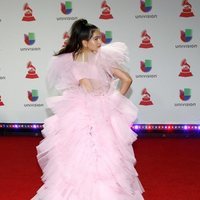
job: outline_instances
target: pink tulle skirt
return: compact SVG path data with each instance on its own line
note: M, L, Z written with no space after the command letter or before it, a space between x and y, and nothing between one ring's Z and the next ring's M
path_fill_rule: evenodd
M132 147L132 143L137 139L137 135L130 128L137 115L137 108L133 105L131 101L116 91L110 94L100 95L87 95L73 91L67 91L62 96L49 98L46 102L54 113L54 115L46 119L44 125L43 134L44 138L37 147L38 155L37 154L38 161L43 172L42 180L44 183L32 200L143 200L142 194L144 190L138 178L138 175L134 167L136 161Z

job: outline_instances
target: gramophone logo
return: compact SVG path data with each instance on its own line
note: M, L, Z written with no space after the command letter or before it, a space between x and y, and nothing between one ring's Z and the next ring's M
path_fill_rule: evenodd
M191 97L191 89L189 88L184 88L184 90L180 90L179 95L180 99L183 101L188 101Z
M185 17L186 18L195 16L194 15L194 14L192 10L192 5L190 4L188 0L183 0L182 3L183 8L181 13L180 16L181 17Z
M142 97L142 99L139 104L139 105L148 106L153 105L153 102L152 102L150 93L148 92L146 88L144 88L141 93Z
M70 1L65 1L65 3L61 3L61 12L66 15L69 15L72 11L72 2Z
M24 12L24 15L22 19L22 21L31 22L31 21L35 21L36 20L34 16L33 17L33 12L31 8L28 4L27 2L26 5L25 3L23 8Z
M31 32L32 33L24 34L24 41L28 46L29 44L29 46L34 44L35 42L35 33Z
M101 5L101 7L103 10L102 9L102 13L99 18L99 19L103 19L108 20L109 19L113 19L113 17L111 13L111 8L107 3L106 1L103 1Z
M0 106L4 106L4 104L2 100L1 95L0 96Z
M152 68L152 60L148 60L146 59L145 61L141 61L140 64L140 68L142 71L146 73L146 72L150 72Z
M183 59L181 62L181 72L179 74L180 77L189 77L193 76L193 75L190 70L191 67L190 64L188 64L186 59Z
M146 13L151 11L152 9L152 0L141 0L140 3L140 9L144 12Z
M65 47L67 44L70 37L68 33L69 32L65 32L63 35L63 39L64 41L62 47Z
M36 67L32 65L32 63L30 60L27 64L26 69L27 67L28 71L25 78L30 79L34 79L39 78L39 77L36 72Z
M39 97L38 94L38 90L33 89L30 91L28 91L28 99L32 102L33 102L37 101Z
M105 31L105 33L101 32L102 38L103 43L108 44L112 41L112 31Z
M142 48L153 48L153 46L151 42L151 38L148 34L146 30L144 30L141 35L142 39L142 41L139 47Z
M192 29L185 29L185 31L181 30L180 33L180 37L183 42L188 42L192 40Z

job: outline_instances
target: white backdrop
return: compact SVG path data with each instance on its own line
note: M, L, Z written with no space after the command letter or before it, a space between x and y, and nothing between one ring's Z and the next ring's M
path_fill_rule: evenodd
M108 42L122 41L128 45L130 56L130 61L128 64L133 81L130 98L139 109L138 119L138 123L143 123L162 124L169 123L173 124L196 123L200 122L199 112L200 94L199 90L200 70L198 59L200 52L199 48L200 36L200 1L194 0L187 1L175 0L127 0L123 1L109 0L105 2L101 0L86 0L82 1L74 0L68 1L60 0L48 1L30 0L26 1L8 0L0 0L0 122L11 123L43 123L44 119L49 115L46 109L45 99L48 95L45 80L49 60L53 53L61 48L64 43L64 33L68 31L74 21L79 18L86 18L89 22L98 25L105 36Z

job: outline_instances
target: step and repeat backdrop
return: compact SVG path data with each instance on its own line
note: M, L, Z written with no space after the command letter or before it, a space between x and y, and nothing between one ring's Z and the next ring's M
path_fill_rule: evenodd
M48 1L30 0L26 1L8 0L0 0L0 122L7 123L43 123L44 119L50 115L46 106L45 100L49 93L47 89L45 79L48 68L48 64L51 56L65 45L69 35L69 30L73 22L81 17L96 25L101 29L103 41L105 45L117 41L125 42L129 49L130 60L127 66L133 79L133 83L129 95L132 102L139 108L138 119L137 123L142 124L182 124L186 123L197 124L200 122L200 91L199 87L200 81L200 66L199 62L200 50L200 1L196 0L126 0L122 1L110 0L105 1L97 0L73 0L69 1L61 0Z

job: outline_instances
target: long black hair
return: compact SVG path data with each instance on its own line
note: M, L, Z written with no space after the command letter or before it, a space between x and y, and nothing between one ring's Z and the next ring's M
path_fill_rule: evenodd
M87 20L83 19L78 19L80 20L77 20L72 24L70 32L70 36L67 42L67 45L63 48L57 53L54 55L59 55L67 53L73 53L73 58L75 55L75 54L79 52L82 48L83 47L82 40L86 40L86 41L90 40L93 34L98 28L97 26L88 23Z

